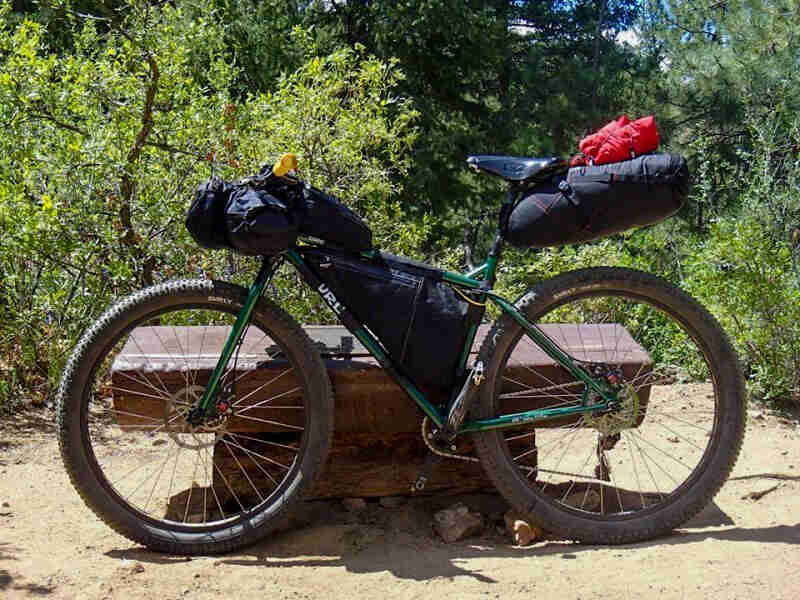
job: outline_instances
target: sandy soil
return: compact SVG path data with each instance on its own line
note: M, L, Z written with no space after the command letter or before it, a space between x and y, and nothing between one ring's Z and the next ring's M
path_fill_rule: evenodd
M528 547L515 547L500 525L505 503L495 496L442 497L415 499L391 510L372 502L362 514L350 514L338 503L308 503L300 517L305 524L238 553L212 557L179 557L150 553L110 531L85 508L62 469L49 414L27 414L0 424L0 598L140 598L145 599L257 597L288 598L414 598L446 594L448 598L680 598L799 598L800 588L800 426L795 422L751 409L745 446L732 478L709 507L683 529L666 538L629 546L599 547L546 539ZM432 512L459 500L482 513L491 523L481 536L445 545L431 530ZM749 495L778 486L756 501Z

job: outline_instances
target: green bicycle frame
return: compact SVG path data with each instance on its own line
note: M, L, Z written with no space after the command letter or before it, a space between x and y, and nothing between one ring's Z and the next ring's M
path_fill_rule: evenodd
M521 326L528 337L552 359L585 385L581 405L577 406L538 409L486 419L465 422L456 433L476 432L513 427L568 416L612 409L617 401L616 394L604 381L593 377L576 361L553 341L535 324L530 322L512 304L491 291L503 239L498 234L491 252L485 263L465 274L443 272L442 280L455 287L477 291L481 301L491 301ZM298 249L288 249L285 254L287 259L339 317L343 324L364 346L378 362L398 383L438 428L445 425L450 407L443 413L429 401L416 384L399 371L393 359L371 332L350 313L345 304L338 300L306 263ZM233 326L219 359L197 408L201 415L211 414L211 407L227 365L242 340L254 308L274 271L275 264L266 258L254 282L250 288L247 299ZM459 366L465 369L478 327L471 326L460 357ZM590 402L590 391L602 400Z
M492 419L469 421L463 424L457 434L505 428L577 414L609 410L616 402L616 397L612 390L601 381L594 378L534 324L530 323L514 306L499 296L484 288L493 281L497 262L496 256L490 256L485 264L465 275L449 272L443 272L443 280L453 286L482 291L485 298L491 301L521 325L527 334L546 354L585 384L582 406L540 409L505 415ZM323 299L338 315L342 322L418 405L423 412L440 428L446 421L447 412L441 413L415 384L399 372L392 359L373 335L348 312L341 309L342 304L320 281L307 265L297 250L288 250L286 256L308 283L318 291ZM466 363L477 328L473 326L468 333L461 356L462 364ZM603 399L599 402L589 403L589 389ZM470 277L476 273L484 274L485 279L481 280Z

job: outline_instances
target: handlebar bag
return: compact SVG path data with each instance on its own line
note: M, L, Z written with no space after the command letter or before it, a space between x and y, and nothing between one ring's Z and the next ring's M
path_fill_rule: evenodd
M372 248L372 232L363 220L335 197L307 184L302 187L302 195L297 207L300 221L299 230L301 234L311 236L350 251L357 252L368 250Z
M227 183L216 177L200 185L185 220L186 227L199 245L213 249L232 249L247 255L267 255L279 253L294 244L299 234L313 237L343 249L357 252L372 249L372 232L362 219L333 196L296 180L292 183L283 178L275 179L255 176L235 183Z
M505 228L505 237L511 244L522 247L546 247L585 242L632 228L653 224L670 216L679 210L689 193L689 172L684 157L672 154L650 154L627 161L597 166L583 166L571 168L565 176L529 190L510 212Z
M349 255L326 248L304 248L302 252L313 270L346 308L379 339L400 371L414 382L447 390L453 385L470 326L480 321L485 308L468 302L443 280L441 271L417 262L383 253L376 253L372 259Z
M265 191L254 189L246 185L232 186L225 212L225 222L228 238L232 247L240 253L247 255L268 255L280 253L295 243L298 233L297 218L288 205Z
M195 193L195 197L187 213L184 224L197 244L205 248L214 249L232 248L227 236L225 224L225 212L232 189L231 185L216 176L200 185Z

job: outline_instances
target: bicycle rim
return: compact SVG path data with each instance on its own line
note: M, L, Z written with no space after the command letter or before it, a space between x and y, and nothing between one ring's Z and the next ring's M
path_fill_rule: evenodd
M743 428L741 389L736 360L723 334L711 317L687 296L657 279L623 270L610 270L618 281L603 281L605 269L576 275L581 282L555 291L553 299L532 310L544 333L587 369L602 376L614 386L621 403L616 410L560 418L538 424L479 435L478 449L496 471L495 481L523 511L546 515L546 524L580 539L602 542L628 541L650 537L683 521L705 504L725 479L739 450ZM516 325L507 324L498 338L490 380L494 396L482 407L484 417L544 408L580 406L598 401L583 384L546 356ZM593 529L591 523L627 523L629 527ZM719 359L727 353L727 366Z
M248 328L240 346L225 369L220 385L219 419L194 428L186 422L185 412L200 398L239 308L210 303L190 303L155 310L124 330L98 355L86 384L80 424L91 467L99 481L115 501L142 520L173 531L213 530L233 525L237 520L254 515L268 507L293 481L308 443L306 434L310 415L307 385L291 355L265 327L254 322Z

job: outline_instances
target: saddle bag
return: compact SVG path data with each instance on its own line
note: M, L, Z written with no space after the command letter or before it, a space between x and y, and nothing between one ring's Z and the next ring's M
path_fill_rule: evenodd
M567 174L529 190L510 212L505 228L505 237L511 244L522 247L546 247L585 242L633 228L653 224L670 216L679 210L689 193L689 174L685 159L681 156L669 154L654 154L642 156L632 160L604 165L572 167Z
M419 263L379 252L374 258L364 258L337 252L327 248L303 249L304 257L325 284L356 318L369 328L380 341L394 360L400 371L416 383L448 390L454 384L459 362L470 326L479 324L485 308L469 302L443 280L441 271Z

